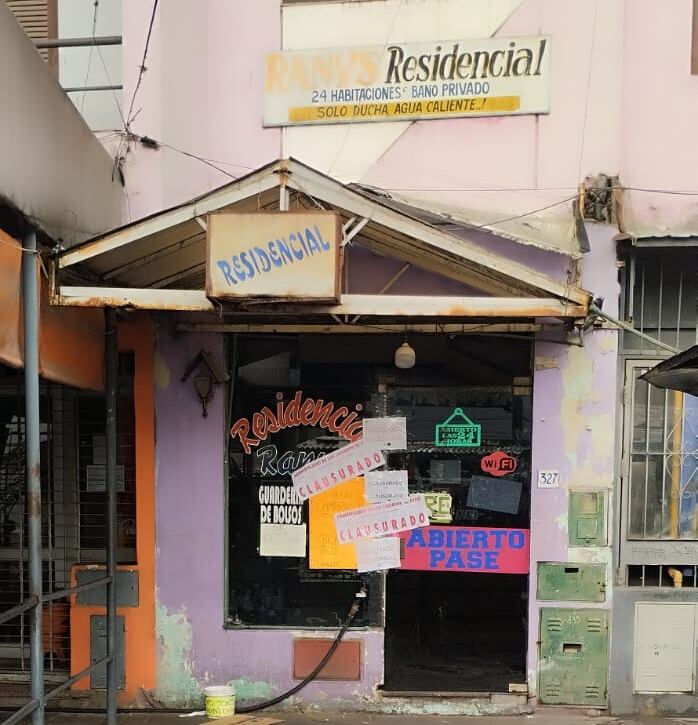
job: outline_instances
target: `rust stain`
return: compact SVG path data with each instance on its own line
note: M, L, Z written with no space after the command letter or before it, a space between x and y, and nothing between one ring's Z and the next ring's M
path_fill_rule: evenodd
M33 517L40 518L41 516L41 494L37 492L33 492L29 491L27 495L27 507L29 520ZM38 470L34 475L38 476ZM38 468L38 463L34 468Z

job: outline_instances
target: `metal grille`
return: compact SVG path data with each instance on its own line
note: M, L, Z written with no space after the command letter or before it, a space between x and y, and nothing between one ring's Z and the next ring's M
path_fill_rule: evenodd
M69 587L74 564L105 561L106 523L105 464L104 455L105 413L104 396L41 381L41 460L43 591L49 593ZM0 367L0 611L8 610L28 596L27 513L25 502L23 373ZM118 495L118 555L122 564L135 561L135 430L133 406L133 355L120 356L120 380L118 448L118 462L123 472L123 484ZM44 656L46 673L65 677L70 667L70 602L68 597L44 604ZM0 680L25 677L29 667L29 613L0 625Z
M698 398L673 391L658 389L639 379L647 367L632 366L633 375L629 417L631 424L626 476L629 482L627 539L643 539L698 540Z
M668 569L674 568L682 574L682 587L695 589L698 588L698 565L691 566L677 565L673 567L669 565L631 565L627 567L627 585L635 587L674 587L674 581Z
M622 280L623 291L622 300L623 304L622 317L637 329L679 349L684 349L698 342L698 250L683 247L679 250L662 251L643 249L634 250L624 261ZM623 333L623 352L628 353L656 353L655 348L648 342L630 333Z

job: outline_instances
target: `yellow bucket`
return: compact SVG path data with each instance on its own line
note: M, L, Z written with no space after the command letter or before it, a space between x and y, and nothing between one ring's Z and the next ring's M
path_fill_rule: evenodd
M204 688L206 716L213 719L226 717L234 715L235 711L235 690L229 686L212 686Z

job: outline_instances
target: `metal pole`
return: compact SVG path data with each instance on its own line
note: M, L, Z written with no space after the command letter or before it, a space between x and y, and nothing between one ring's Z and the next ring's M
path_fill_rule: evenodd
M107 511L107 576L112 577L107 587L107 655L112 657L107 664L107 725L116 725L117 720L116 703L117 676L116 665L116 572L117 562L116 539L116 479L117 427L117 368L118 360L115 312L112 308L106 308L105 319L106 407L106 467Z
M118 45L122 45L122 36L108 36L65 38L40 39L34 40L34 44L37 49L64 48L65 47L80 47L99 46Z
M31 695L39 704L32 714L32 724L44 725L43 675L42 607L40 602L42 594L41 515L40 444L39 359L39 317L37 251L36 233L32 231L24 235L22 259L23 316L24 328L25 412L26 480L27 494L29 595L37 598L37 603L30 613L30 661Z

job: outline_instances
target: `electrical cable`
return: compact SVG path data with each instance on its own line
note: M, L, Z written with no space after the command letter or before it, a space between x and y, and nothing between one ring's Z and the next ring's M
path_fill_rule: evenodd
M287 691L269 700L238 707L236 707L236 713L243 714L253 712L270 707L281 702L299 691L316 678L329 661L337 649L343 637L354 618L358 612L361 600L366 598L366 588L362 586L355 596L346 618L328 651L315 668L299 683Z
M94 6L92 28L91 37L93 42L90 46L88 58L87 69L84 84L83 92L80 104L80 112L82 115L86 96L86 90L88 83L90 72L92 59L95 46L96 29L99 4L99 0L94 0Z
M134 91L126 118L126 129L128 130L133 118L132 113L135 100L141 85L143 75L146 69L145 65L154 22L159 0L154 0L143 56L136 85Z

